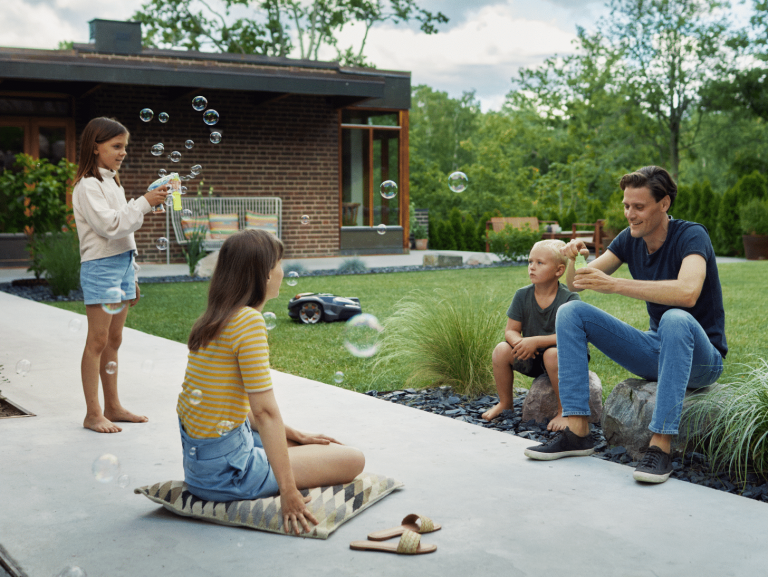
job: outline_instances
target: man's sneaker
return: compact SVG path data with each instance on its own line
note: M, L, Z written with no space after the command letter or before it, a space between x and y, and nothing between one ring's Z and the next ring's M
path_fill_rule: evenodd
M633 476L635 480L650 483L663 483L668 479L673 469L670 455L666 453L657 446L650 446L646 451L644 457L635 470Z
M567 426L563 431L559 432L556 436L541 445L527 448L524 453L528 457L535 460L541 460L546 461L559 459L565 457L588 456L594 453L594 449L595 443L590 434L583 437L573 434Z

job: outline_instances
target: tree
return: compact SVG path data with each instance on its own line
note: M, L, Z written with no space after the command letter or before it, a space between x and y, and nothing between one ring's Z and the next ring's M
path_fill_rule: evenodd
M720 207L718 211L715 235L715 247L717 254L728 256L741 256L743 253L743 246L740 222L738 211L739 206L738 187L734 186L727 190L721 198Z
M703 225L707 228L710 237L714 238L715 232L716 222L719 205L720 197L714 193L708 180L700 185L700 191L697 200L697 210L693 221Z
M434 13L419 7L414 0L213 0L149 0L132 18L144 24L144 44L149 47L184 48L191 50L211 49L222 52L288 57L295 48L292 37L296 37L300 58L317 60L323 46L336 49L338 60L347 65L366 65L364 50L369 31L376 24L385 22L406 23L414 20L420 23L420 29L427 34L437 33L437 25L448 22L448 18L440 12ZM337 44L337 35L347 24L360 23L364 28L364 36L358 48L350 47L341 50ZM249 16L236 18L231 15L234 7L239 12L250 10Z

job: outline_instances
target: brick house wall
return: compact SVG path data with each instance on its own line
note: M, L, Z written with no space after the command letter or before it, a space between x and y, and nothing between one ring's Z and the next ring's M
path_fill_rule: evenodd
M191 107L191 100L196 94L175 95L172 89L114 85L103 86L76 103L76 125L78 141L84 127L91 118L99 116L114 117L126 126L131 133L127 157L119 173L128 199L141 197L160 169L188 174L193 163L203 167L201 175L186 183L190 194L196 194L201 180L204 195L212 185L217 196L278 196L282 198L282 238L286 248L286 258L339 255L339 171L338 112L323 97L292 95L270 103L258 104L246 92L199 90L208 100L208 106L220 112L220 121L212 128L203 123L202 114ZM166 253L155 248L155 239L166 234L164 214L145 216L144 226L135 233L140 262L166 262ZM185 262L171 226L169 237L170 262ZM150 123L139 120L139 111L147 106L156 114ZM159 142L165 145L165 154L159 157L150 155L150 147ZM222 142L215 145L208 140L213 129L222 133ZM182 153L181 162L173 163L166 156L174 149ZM156 120L159 112L168 112L170 119L165 125ZM304 213L310 217L309 225L301 225L301 217ZM183 144L189 138L196 144L188 151Z

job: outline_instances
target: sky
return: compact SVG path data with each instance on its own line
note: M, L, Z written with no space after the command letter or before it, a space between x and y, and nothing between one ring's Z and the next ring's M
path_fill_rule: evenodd
M378 68L411 71L413 85L424 84L458 98L466 90L475 90L483 110L499 110L512 86L512 78L517 76L519 68L541 65L547 57L572 53L577 25L592 30L601 15L608 13L603 0L418 0L418 5L433 12L440 11L450 18L449 24L440 25L438 34L426 35L413 26L395 26L386 24L372 28L367 40L365 54ZM88 21L94 18L126 21L147 0L123 0L119 2L94 4L92 0L5 0L0 19L0 46L35 48L56 48L59 41L89 42ZM363 32L348 26L339 38L339 47L353 45Z

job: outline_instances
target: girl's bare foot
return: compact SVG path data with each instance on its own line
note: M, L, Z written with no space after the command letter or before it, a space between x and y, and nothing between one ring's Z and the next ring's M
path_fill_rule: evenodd
M100 433L115 433L123 431L120 427L116 425L110 420L103 415L95 416L91 416L87 415L83 423L84 428L87 428Z
M505 410L511 409L513 407L503 406L500 402L492 408L482 414L482 418L487 421L491 421L501 414Z
M141 423L148 422L148 417L136 415L120 406L119 408L110 410L104 410L105 417L106 417L115 422L122 422Z
M562 410L554 419L550 420L547 426L547 430L556 432L564 430L568 425L568 419L562 416Z

